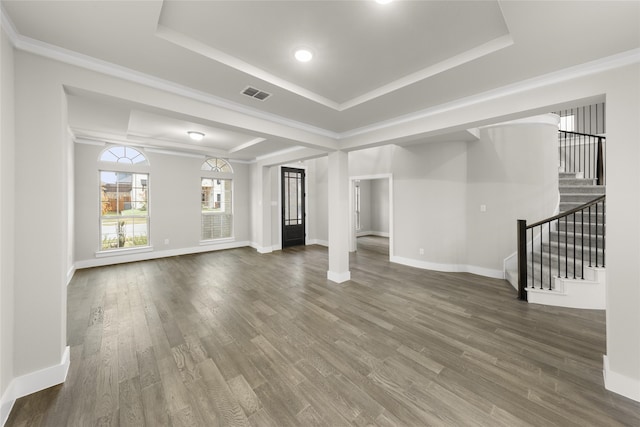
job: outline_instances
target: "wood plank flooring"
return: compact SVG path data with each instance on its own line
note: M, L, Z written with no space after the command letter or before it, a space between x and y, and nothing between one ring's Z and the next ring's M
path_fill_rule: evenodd
M327 249L319 246L295 247L263 256L248 248L154 260L78 271L68 288L68 343L71 347L71 367L66 383L17 400L6 426L425 426L429 425L474 426L640 426L640 404L603 389L602 356L605 351L605 312L553 308L517 302L515 290L505 282L467 274L451 274L426 271L389 263L381 242L369 237L359 241L359 251L351 256L352 280L339 285L326 280Z

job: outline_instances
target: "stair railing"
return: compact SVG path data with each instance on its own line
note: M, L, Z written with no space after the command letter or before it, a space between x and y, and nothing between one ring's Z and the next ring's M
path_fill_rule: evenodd
M605 165L606 147L606 137L602 136L561 130L559 132L559 158L562 165L564 165L564 172L575 173L582 173L584 178L596 180L597 185L605 185L606 177Z
M578 207L527 226L526 220L517 220L518 272L518 299L527 301L527 289L545 289L545 280L548 279L548 290L552 290L555 277L584 279L585 263L590 267L605 267L605 194ZM535 287L538 278L540 287ZM529 275L532 279L529 287ZM555 248L556 254L552 254Z

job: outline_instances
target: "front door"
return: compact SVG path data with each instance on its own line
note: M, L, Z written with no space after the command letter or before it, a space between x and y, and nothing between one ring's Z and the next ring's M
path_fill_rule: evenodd
M305 171L301 169L281 167L282 197L282 246L285 247L305 244L305 181Z

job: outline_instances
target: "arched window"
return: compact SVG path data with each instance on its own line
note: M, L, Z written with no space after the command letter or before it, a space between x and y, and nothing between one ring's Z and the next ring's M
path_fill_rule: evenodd
M142 152L134 148L123 146L112 146L102 152L99 159L100 163L99 172L100 179L99 190L101 208L100 213L100 251L111 251L132 248L149 246L149 208L148 204L149 176L147 169L148 161Z
M233 170L230 164L226 160L217 158L209 158L201 165L201 170L206 171L216 172L233 173Z
M233 208L232 204L233 184L231 177L233 172L231 165L223 159L209 158L202 164L201 169L204 176L201 176L201 239L205 241L211 241L221 239L228 239L233 237Z
M134 148L123 146L114 146L103 151L100 157L100 161L127 164L134 164L147 163L146 157L138 150Z

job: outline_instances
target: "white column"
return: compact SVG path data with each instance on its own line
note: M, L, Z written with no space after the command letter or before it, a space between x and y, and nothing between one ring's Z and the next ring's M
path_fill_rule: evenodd
M329 268L327 274L327 279L340 284L350 279L349 262L349 196L348 157L347 152L338 151L328 154L328 206Z
M605 388L640 402L640 285L640 269L637 262L640 257L640 223L637 218L640 207L640 171L638 167L640 160L638 112L640 108L640 85L638 78L640 67L632 66L618 72L607 95L606 116L607 123L606 176L606 325L607 353L604 360Z
M14 353L14 373L19 383L23 381L25 394L63 382L69 365L69 348L66 344L66 282L67 276L66 255L68 251L66 229L68 210L68 199L67 161L71 147L67 143L66 96L58 75L51 70L57 68L39 56L25 55L16 58L15 103L15 232ZM18 378L28 375L24 381Z
M271 171L269 167L259 166L259 170L258 170L260 190L259 213L259 237L257 250L261 253L267 253L272 252L273 246L271 232L272 227L271 224L271 211L272 213L271 198L272 185L271 182Z

